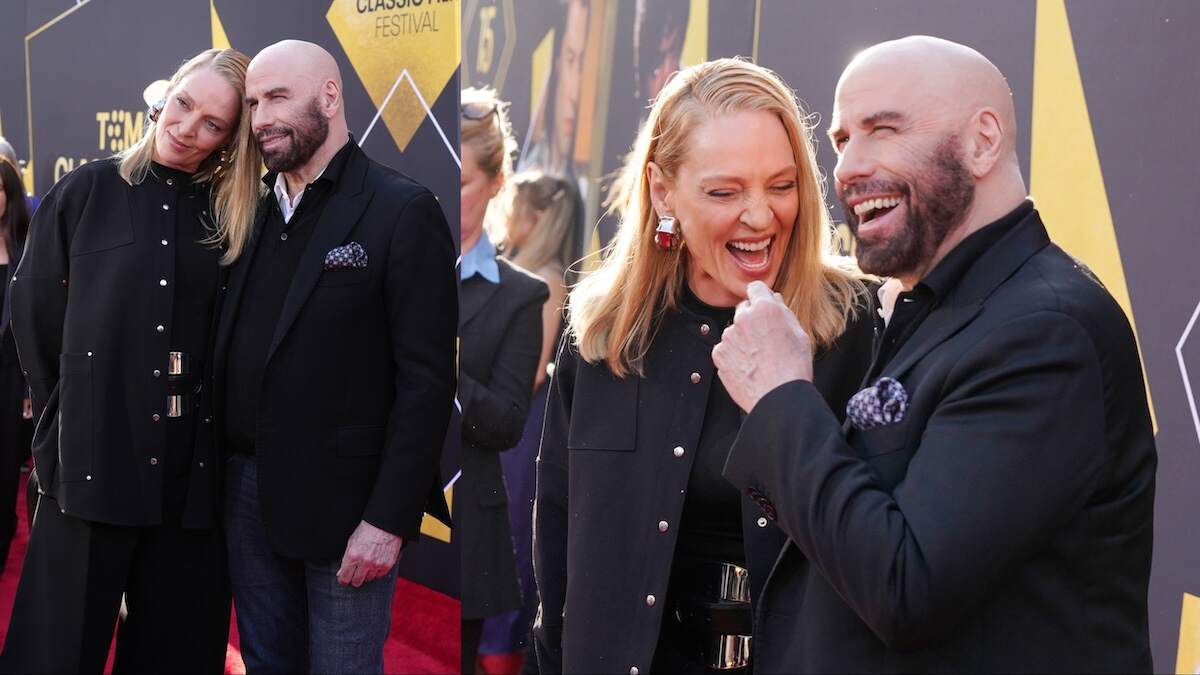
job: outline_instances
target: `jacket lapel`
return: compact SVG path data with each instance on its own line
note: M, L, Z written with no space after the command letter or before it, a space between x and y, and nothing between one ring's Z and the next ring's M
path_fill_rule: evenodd
M460 328L465 327L471 320L491 299L499 289L499 285L491 283L478 276L474 276L461 282L460 289L460 306L459 310Z
M368 161L362 153L354 152L347 160L342 179L324 207L300 260L286 296L267 356L268 362L289 330L317 283L323 271L325 256L332 249L342 244L356 224L370 201L371 193L364 191Z
M223 363L229 344L234 322L245 288L245 282L255 254L265 219L266 210L270 205L260 200L251 234L238 260L229 271L226 285L226 296L223 300L216 333L215 354L217 363Z
M971 321L982 309L984 301L1035 254L1051 243L1038 214L1035 210L1018 224L973 265L953 292L925 319L891 362L882 369L881 375L899 379L934 348L955 334Z

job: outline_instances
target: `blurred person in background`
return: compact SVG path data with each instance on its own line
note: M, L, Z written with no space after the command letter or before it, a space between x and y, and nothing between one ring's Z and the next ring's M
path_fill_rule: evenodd
M18 175L23 177L23 173L25 169L18 157L14 148L6 138L0 135L0 158L8 160L17 170ZM22 186L22 193L25 197L28 213L31 218L41 200L33 195L26 192Z
M562 331L566 294L574 276L569 269L575 258L575 234L583 217L583 206L573 182L565 178L533 170L519 173L507 182L505 216L497 219L491 232L503 257L539 276L549 289L549 298L542 309L542 345L528 417L520 442L501 458L509 499L508 507L523 601L522 609L489 619L485 624L480 652L487 654L521 654L529 646L530 630L537 603L531 555L535 465L544 417L549 372ZM530 649L526 665L536 665Z
M143 138L118 156L81 165L53 186L32 221L24 252L11 286L12 330L31 389L36 428L32 447L41 495L0 660L1 672L102 672L119 615L114 671L223 671L230 609L223 536L219 528L220 464L213 449L210 351L226 266L237 258L249 236L260 189L260 166L243 103L248 57L232 49L211 49L188 60L172 76L163 99L152 106Z
M6 159L0 157L0 276L4 283L0 290L0 403L0 574L5 569L10 546L17 524L15 505L21 474L20 467L29 458L32 433L32 412L26 382L19 363L11 326L10 283L22 253L29 222L24 190L17 166Z
M547 81L543 84L537 110L519 162L519 169L539 168L546 172L574 177L574 149L581 93L583 87L582 72L592 9L590 0L563 0L560 20L554 32L553 45L554 56Z
M521 608L521 598L507 508L508 498L499 454L515 446L522 436L543 348L542 315L549 293L546 283L498 254L484 227L490 204L499 194L511 169L511 155L515 147L504 104L493 91L468 88L462 92L461 107L462 122L460 346L459 399L462 409L462 474L454 501L455 519L461 533L462 587L462 672L474 673L483 619Z

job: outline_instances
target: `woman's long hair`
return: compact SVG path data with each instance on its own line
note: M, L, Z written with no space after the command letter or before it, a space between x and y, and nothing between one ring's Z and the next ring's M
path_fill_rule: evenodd
M12 252L15 244L19 242L23 243L27 235L30 217L27 208L24 187L18 169L6 159L0 157L0 186L6 198L6 208L0 219L0 233L7 251ZM16 265L18 261L10 259L10 265Z
M533 170L518 173L507 184L508 197L505 218L499 219L489 234L499 243L504 255L517 265L529 271L538 272L548 267L554 268L559 276L567 271L575 259L575 234L583 217L583 206L578 190L570 179ZM519 246L510 237L508 224L517 218L529 218L535 214L537 219L525 240Z
M236 130L225 151L225 161L221 162L221 152L215 152L202 162L194 177L195 183L211 183L215 230L205 243L227 246L221 262L228 265L238 258L250 234L259 198L263 190L260 179L262 172L262 160L252 132L251 116L243 103ZM223 77L237 91L239 103L244 97L246 72L250 59L244 54L234 49L209 49L188 60L171 76L164 98L169 98L182 79L198 68L207 67ZM153 159L157 122L147 117L146 128L141 138L133 145L118 155L120 175L131 185L140 184L146 177Z
M642 363L665 312L676 307L686 276L686 246L665 252L655 247L654 235L657 219L651 202L647 163L654 161L669 180L673 181L690 145L689 133L707 119L740 111L763 111L775 114L786 129L796 163L800 206L775 287L819 348L828 347L842 334L852 311L866 292L863 276L852 260L834 255L831 243L833 229L825 206L823 188L814 154L810 127L793 93L774 72L744 60L727 58L702 63L679 72L659 93L627 159L611 209L619 213L621 224L599 267L580 282L570 296L570 331L582 358L591 363L604 361L614 375L642 374Z

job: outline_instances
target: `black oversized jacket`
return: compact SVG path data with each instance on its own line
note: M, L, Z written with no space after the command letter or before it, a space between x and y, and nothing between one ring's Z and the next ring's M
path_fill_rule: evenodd
M753 651L757 673L848 672L1150 672L1147 591L1150 571L1156 453L1137 349L1128 321L1114 299L1070 257L1051 243L1037 213L1033 211L983 254L881 370L907 390L908 408L903 420L864 431L842 425L811 384L793 381L769 393L752 409L730 454L725 476L772 508L790 541L768 580L759 607Z
M87 520L127 526L157 525L162 520L166 433L167 378L154 375L166 369L173 293L160 291L160 278L174 285L175 243L163 239L163 222L175 215L144 199L145 186L130 186L120 177L116 160L106 159L86 164L64 177L49 191L33 218L22 259L11 284L12 329L31 390L36 429L32 448L41 491L53 497L64 512ZM213 527L218 500L219 469L212 460L211 397L202 391L183 524L189 527Z
M424 510L449 521L437 465L449 422L455 387L454 351L458 312L454 246L448 224L434 194L400 173L375 162L354 146L307 243L284 301L267 356L258 408L255 446L260 504L269 543L278 554L298 559L339 559L354 528L362 521L409 540L417 538ZM254 264L258 237L253 237L232 271L216 338L215 379L220 413L231 337L249 266ZM357 242L367 253L366 268L325 270L327 252Z
M544 281L503 259L497 259L501 283L494 284L477 275L461 282L461 353L458 394L462 409L462 477L457 485L455 506L462 564L462 614L465 619L482 618L520 607L520 594L500 454L518 444L527 419L542 342L542 309L550 294Z
M570 345L560 349L548 401L538 469L534 556L541 605L535 632L541 672L586 673L648 673L659 635L685 493L712 383L717 374L710 355L723 327L707 325L709 318L682 310L668 313L644 360L644 377L616 378L604 364L587 364ZM869 365L876 323L873 310L863 305L835 346L816 357L815 372L819 388L834 409L843 409L849 396L857 389ZM743 539L752 594L755 599L785 541L748 498L742 500ZM657 524L667 521L665 533Z

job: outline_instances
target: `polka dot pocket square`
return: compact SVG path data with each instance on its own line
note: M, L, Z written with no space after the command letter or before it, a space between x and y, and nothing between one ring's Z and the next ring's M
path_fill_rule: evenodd
M368 262L368 256L364 248L356 242L351 242L345 245L330 250L325 257L324 270L366 269Z
M892 378L884 377L876 381L875 384L856 393L847 403L847 419L858 429L867 430L898 423L904 419L908 403L908 395L901 383Z

